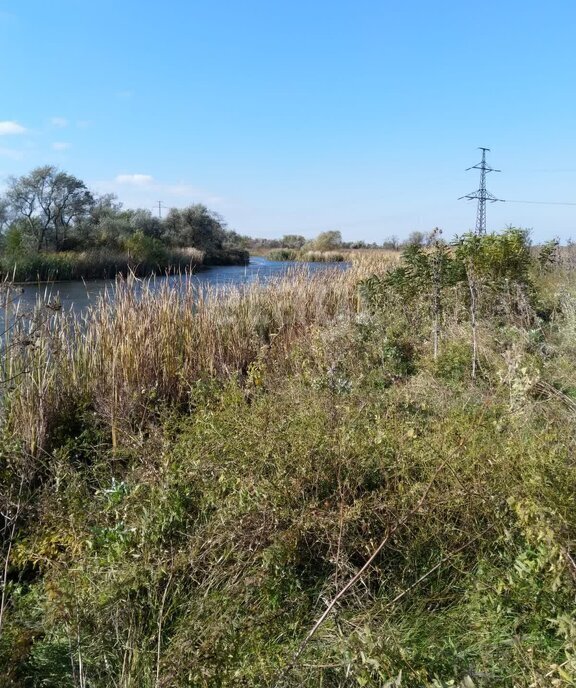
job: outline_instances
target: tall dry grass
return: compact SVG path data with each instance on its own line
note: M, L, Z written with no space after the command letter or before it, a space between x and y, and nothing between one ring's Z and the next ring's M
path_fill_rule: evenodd
M186 277L158 284L132 279L118 281L114 292L104 293L82 317L52 311L43 303L28 318L17 312L7 313L6 320L17 323L5 337L3 363L4 392L1 404L4 433L33 455L49 448L51 436L74 422L78 414L90 411L109 429L113 446L136 434L161 403L191 404L194 387L202 380L246 373L250 364L265 354L270 347L285 347L309 325L327 324L336 318L350 318L359 308L356 284L366 273L385 269L390 264L388 255L357 260L349 271L327 270L312 276L299 269L269 283L238 287L202 287Z

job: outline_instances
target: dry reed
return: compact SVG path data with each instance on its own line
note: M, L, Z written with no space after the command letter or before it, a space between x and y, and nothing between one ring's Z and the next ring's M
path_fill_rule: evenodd
M104 293L83 316L47 311L46 305L39 305L32 316L21 319L11 333L10 346L5 346L4 379L14 379L5 388L2 404L4 430L33 455L48 447L54 427L70 421L83 409L90 409L109 429L113 446L136 432L162 402L190 403L192 390L199 380L246 373L249 365L271 346L288 346L292 339L310 325L327 324L335 318L351 317L359 307L356 284L366 273L386 269L390 258L386 255L357 261L349 271L328 269L312 276L297 268L284 277L262 284L234 287L206 287L185 276L160 283L153 280L118 280L113 290ZM21 314L13 312L6 317L19 319Z

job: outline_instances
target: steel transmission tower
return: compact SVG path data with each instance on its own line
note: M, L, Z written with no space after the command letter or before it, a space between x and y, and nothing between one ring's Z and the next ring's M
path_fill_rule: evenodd
M491 150L488 148L481 147L478 149L482 150L482 158L481 162L467 169L466 171L473 169L480 169L480 185L478 190L459 198L458 200L465 198L471 200L477 199L478 203L476 225L476 234L486 234L486 202L495 202L502 201L486 190L486 174L493 171L500 172L500 170L496 170L488 166L486 162L486 152Z

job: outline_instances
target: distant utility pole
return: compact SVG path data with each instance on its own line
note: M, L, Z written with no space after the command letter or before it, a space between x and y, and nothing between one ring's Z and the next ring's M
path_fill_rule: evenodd
M162 201L158 201L158 216L160 220L162 217L162 207L166 207L163 203Z
M496 170L490 167L486 163L486 152L491 150L488 148L481 147L478 149L482 150L482 158L481 162L467 169L466 171L473 169L480 169L480 185L478 190L459 198L458 200L465 198L471 200L478 199L478 204L476 226L476 234L486 234L486 202L497 202L502 200L496 198L494 195L486 190L486 174L493 171L500 172L500 170Z

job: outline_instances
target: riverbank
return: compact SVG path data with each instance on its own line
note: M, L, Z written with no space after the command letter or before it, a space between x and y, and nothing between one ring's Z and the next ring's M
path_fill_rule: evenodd
M0 635L0 664L10 685L85 685L302 687L362 685L439 686L569 686L576 676L573 555L576 533L574 449L576 285L572 271L541 273L532 265L534 294L501 291L493 311L494 284L478 291L483 306L475 327L481 373L471 379L471 336L466 289L446 290L439 351L433 350L433 321L423 289L407 299L388 288L389 256L373 254L342 270L295 275L228 291L199 289L192 284L135 294L126 283L113 302L99 302L79 326L60 312L29 322L27 332L11 332L5 359L0 483L7 521L3 563L7 561L6 600Z
M262 251L258 254L264 256L269 260L276 261L299 262L323 262L327 263L348 262L363 259L370 256L386 256L392 261L398 260L400 253L397 251L382 249L348 249L325 251L280 248Z
M285 249L275 249L268 252L266 257L270 260L279 261L291 261L314 262L343 262L347 259L344 253L337 251L305 251L283 248Z
M118 275L126 276L131 273L138 277L198 270L204 267L227 265L246 265L249 260L249 252L239 249L219 249L206 252L191 248L170 248L149 256L136 257L126 252L116 252L108 250L95 250L79 252L45 252L22 256L17 259L0 258L0 279L13 282L28 283L81 280L112 279Z

